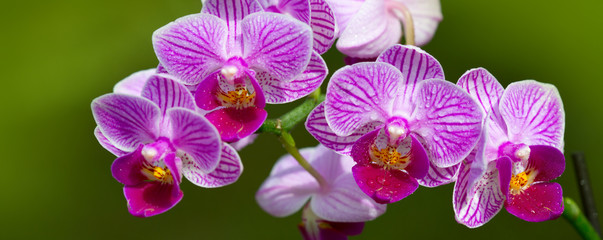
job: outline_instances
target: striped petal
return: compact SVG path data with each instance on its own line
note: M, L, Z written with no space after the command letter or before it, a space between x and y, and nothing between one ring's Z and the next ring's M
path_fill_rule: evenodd
M496 79L496 78L485 69L481 68L476 68L468 71L461 77L457 83L457 85L464 89L481 107L481 108L487 115L486 128L488 132L485 153L487 159L494 159L498 157L498 147L505 142L508 141L506 125L499 111L499 102L505 89L502 86Z
M195 110L195 106L194 99L192 95L185 86L171 79L157 75L153 75L148 81L142 91L142 96L152 101L160 107L162 116L166 116L166 111L171 108L178 107Z
M222 146L222 150L219 165L214 171L205 174L196 163L192 161L186 162L183 166L183 175L190 181L196 185L207 188L213 188L225 186L236 182L242 173L243 167L240 157L234 148L225 143Z
M214 170L218 165L220 159L221 149L221 144L220 137L216 129L207 119L191 110L180 108L172 108L167 111L167 116L171 125L171 142L178 151L180 158L185 166L193 164L198 167L198 171L208 173Z
M459 168L458 164L450 167L446 167L442 168L437 166L430 161L429 162L429 167L427 173L424 177L417 180L421 186L428 187L436 187L447 184L456 181L457 173Z
M221 67L225 61L226 55L225 49L227 34L227 27L224 21L212 15L206 14L194 14L179 18L175 21L164 26L154 32L153 37L153 46L161 65L171 74L182 80L184 84L193 85L199 83L208 75Z
M327 93L325 103L325 113L327 121L332 130L338 135L343 136L348 136L361 127L370 122L377 121L386 122L391 115L392 104L403 80L402 74L397 69L390 65L385 63L359 63L354 65L342 68L333 74L327 88Z
M547 145L563 150L563 137L565 125L565 115L562 102L559 93L554 85L541 83L531 80L525 80L510 84L505 91L500 102L500 111L508 129L508 136L512 142L518 142L530 145Z
M116 147L103 135L98 126L94 129L94 134L98 141L99 141L100 145L113 154L119 157L124 155L128 153Z
M241 22L241 26L245 49L243 51L243 57L249 66L257 72L265 71L280 81L292 81L298 74L302 73L310 60L312 49L312 33L309 26L284 15L265 12L267 13L258 13L248 16Z
M336 28L335 16L332 10L326 0L310 0L311 15L310 24L312 28L313 32L313 46L314 50L320 54L327 52L331 47L335 40Z
M326 120L324 112L324 103L320 103L309 115L305 124L307 131L323 145L341 154L350 155L352 147L358 139L369 132L382 127L383 123L373 122L367 124L359 128L348 136L343 137L336 134L333 131L329 126Z
M412 46L401 45L397 44L387 49L382 53L379 56L376 61L388 63L394 66L401 71L404 78L403 84L399 91L398 98L394 106L397 113L409 113L413 106L411 99L416 96L417 84L422 81L428 79L444 79L443 69L437 60L431 55L419 48Z
M456 221L470 228L476 228L486 223L494 217L502 208L505 200L506 192L501 192L500 187L500 179L496 165L496 161L492 161L487 167L486 171L471 186L470 182L472 166L466 162L461 163L457 180L454 187L453 196L453 205Z
M159 132L158 125L160 117L160 109L152 102L144 98L130 95L114 94L107 94L93 100L92 105L92 110L94 118L100 130L113 146L123 151L130 152L137 148L140 144L144 144L154 142Z
M228 56L241 56L242 50L241 21L246 17L253 13L263 11L261 6L256 0L206 0L203 5L202 11L200 12L213 15L221 19L226 23L227 35L227 40L223 43L226 48L226 52Z
M418 90L415 102L417 108L414 112L409 121L409 126L411 130L422 137L430 159L437 167L443 168L452 166L457 164L465 158L471 151L478 141L481 131L483 114L476 102L465 92L457 86L449 82L441 80L434 79L432 80L425 80L419 83Z
M260 72L255 75L260 85L266 98L266 103L287 103L306 96L319 88L328 73L328 70L326 64L320 55L315 52L313 52L312 56L305 70L292 81L290 82L281 81L273 77L267 72Z

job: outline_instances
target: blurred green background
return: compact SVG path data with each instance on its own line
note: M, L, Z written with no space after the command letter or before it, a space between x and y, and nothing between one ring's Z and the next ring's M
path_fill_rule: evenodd
M254 193L268 174L275 160L284 153L273 135L261 135L255 144L241 151L246 170L236 184L219 189L201 189L185 181L182 187L186 197L168 213L146 219L134 218L127 211L121 185L111 177L110 166L114 157L99 145L93 135L94 123L90 109L91 99L111 91L114 83L136 71L157 66L150 38L154 30L181 16L198 12L202 6L199 0L174 0L86 1L64 0L60 1L4 1L2 9L1 65L4 84L0 98L3 112L0 124L2 136L3 168L1 176L0 229L2 239L132 239L154 238L193 239L301 239L295 226L300 220L300 213L286 218L274 218L262 211L255 202ZM603 20L600 16L603 2L598 0L564 1L538 0L510 0L504 1L457 0L442 2L444 18L432 42L423 48L440 60L449 81L455 82L468 69L481 66L493 73L504 86L513 81L531 79L556 84L563 98L566 114L565 152L585 151L599 209L603 211L603 162L601 156L603 128L602 123L601 76L603 47L601 43ZM421 188L408 198L389 206L385 215L367 224L363 234L351 239L376 239L380 237L403 239L463 238L468 239L506 239L518 237L525 239L575 239L579 237L564 219L540 223L528 223L514 217L503 210L491 222L477 229L469 229L455 222L451 203L452 185L431 189ZM573 166L568 156L566 172L557 181L563 185L565 194L579 201ZM301 147L317 144L300 125L293 133ZM333 72L344 63L340 56L332 50L325 58ZM272 118L297 104L268 107Z

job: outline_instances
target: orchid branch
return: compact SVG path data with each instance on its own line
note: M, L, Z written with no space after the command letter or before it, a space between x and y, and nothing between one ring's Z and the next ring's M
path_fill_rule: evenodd
M320 93L320 88L318 90L309 95L308 99L303 103L290 111L286 113L277 119L267 119L263 124L258 130L257 133L266 132L272 133L280 137L282 131L288 132L292 130L296 125L305 120L310 112L320 103L325 100L325 95ZM279 123L279 119L280 121L280 126Z
M279 136L279 140L283 145L283 146L291 156L293 156L302 167L316 179L320 186L325 186L326 182L320 173L310 165L306 159L301 155L299 151L296 147L293 137L287 132L283 130Z
M592 240L600 240L601 238L580 210L579 206L572 199L565 197L564 202L565 208L563 213L563 217L573 225L577 232L581 235L583 239Z

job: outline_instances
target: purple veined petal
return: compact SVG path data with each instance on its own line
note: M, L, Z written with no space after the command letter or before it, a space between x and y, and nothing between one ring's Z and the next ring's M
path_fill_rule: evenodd
M159 132L158 125L160 117L160 110L155 104L145 98L128 95L116 94L106 94L93 100L92 105L92 112L99 129L112 145L124 151L128 152L132 151L142 144L154 142Z
M268 179L265 180L256 194L256 200L262 209L272 215L278 217L284 217L292 214L301 209L311 196L319 191L320 187L315 179L306 171L301 167L293 157L289 155L285 155L279 159L273 168ZM308 159L312 154L314 150L313 148L300 149L301 155Z
M250 15L241 22L241 26L244 43L243 57L250 67L257 72L265 71L280 81L292 81L298 74L302 73L310 60L312 49L312 33L309 26L284 15L265 12Z
M172 108L167 111L167 115L172 130L170 138L171 142L178 151L178 155L182 161L184 166L190 164L189 162L193 161L200 171L208 173L214 170L218 165L220 159L221 149L221 144L220 137L216 129L207 119L191 110L180 108Z
M408 113L413 107L412 101L411 99L416 97L416 91L418 91L417 84L422 81L428 79L444 79L444 75L443 70L439 62L432 56L418 47L401 45L397 44L390 47L380 54L376 61L388 63L392 65L402 72L404 78L404 82L399 91L394 107L394 111L401 113Z
M380 0L366 0L358 12L349 20L348 25L342 32L336 45L337 49L346 55L354 57L366 58L378 56L384 50L400 41L402 33L402 27L400 22L397 17L388 10L386 1Z
M335 16L332 9L326 1L327 0L309 0L310 4L310 12L311 16L310 21L310 25L313 31L313 46L314 50L320 54L323 54L329 50L334 42L336 37L337 25L336 26Z
M500 119L500 115L497 111L500 99L504 91L504 89L494 76L484 68L474 68L464 73L457 82L457 85L463 89L479 103L485 113L495 114L494 119Z
M468 190L474 187L475 182L482 178L488 169L488 165L490 164L491 160L496 160L498 156L495 158L487 158L486 151L487 146L487 141L489 132L487 128L484 128L481 133L477 144L473 150L463 161L463 163L469 165L470 167L468 174L465 178L466 183Z
M502 86L493 75L483 68L476 68L468 71L462 76L456 84L463 89L479 104L489 120L486 123L486 128L489 132L487 141L486 158L493 159L498 157L498 147L505 142L508 141L506 125L499 111L499 102L504 90Z
M496 162L491 162L481 176L471 185L471 177L472 165L465 162L460 163L458 178L454 186L453 197L453 205L456 221L470 228L475 228L481 226L490 220L503 208L505 199L506 192L500 192L500 186L498 170L496 167Z
M505 91L500 102L500 111L508 129L508 135L512 142L520 142L529 145L546 145L555 147L561 150L563 149L563 139L565 124L565 115L562 102L559 93L554 85L542 83L532 80L525 80L510 84Z
M440 1L438 0L424 0L420 1L408 0L402 0L401 2L407 7L413 19L415 35L415 44L418 46L422 46L426 44L431 40L434 35L439 23L443 18L441 10ZM404 18L402 18L404 22Z
M509 193L505 206L508 212L526 221L534 222L538 222L556 219L563 213L564 208L562 191L562 187L557 183L540 182L532 185L525 189L520 193L515 195Z
M323 145L341 154L350 155L353 146L359 138L371 131L382 127L383 123L375 122L369 123L359 128L350 135L345 137L340 136L334 133L329 126L326 120L324 112L324 103L320 103L309 115L305 124L307 131Z
M373 165L364 165L358 164L352 168L352 171L356 182L362 191L378 203L382 203L383 204L396 202L412 194L419 186L418 182L407 173L399 170L386 170L379 166Z
M365 124L374 121L379 121L386 122L391 116L393 102L403 80L403 76L397 69L390 65L385 63L359 63L354 65L344 67L335 72L331 78L328 85L325 103L325 113L327 121L332 130L338 135L343 136L348 136Z
M249 136L259 129L267 116L267 112L263 109L255 107L250 107L241 109L229 108L225 108L216 110L209 113L205 116L217 129L222 140L228 142L237 141L248 136Z
M111 171L114 178L119 182L123 184L128 186L132 186L137 185L142 183L148 179L141 171L142 169L142 161L145 161L141 153L142 149L144 145L140 144L139 147L132 152L119 157L114 161L111 167Z
M153 46L161 65L170 73L186 84L193 85L202 81L206 76L220 68L226 60L226 54L225 50L227 34L227 27L224 21L212 15L206 14L194 14L182 17L160 28L153 33Z
M267 72L258 72L255 76L261 87L266 98L266 103L288 103L308 95L319 88L328 73L328 70L326 64L320 55L313 51L310 61L303 72L290 82L281 81L273 77Z
M113 92L116 93L127 94L137 96L141 96L142 90L147 81L152 75L156 73L156 69L146 69L148 70L143 70L132 74L119 82L114 86Z
M166 111L171 108L178 107L195 110L194 98L185 86L171 79L157 75L153 75L148 81L142 91L142 96L152 101L159 106L162 116L166 116Z
M435 79L421 81L417 87L418 89L416 99L414 99L416 108L413 114L409 120L409 127L411 131L421 136L423 140L430 159L435 165L441 168L449 167L457 164L469 155L469 154L478 141L482 129L482 120L484 115L477 103L465 92L459 87L447 81Z
M230 144L236 151L240 151L250 144L252 144L259 135L260 134L252 134L239 140L235 142L230 143Z
M165 184L158 181L154 181L150 182L146 182L133 186L124 186L124 194L128 203L129 212L133 215L139 217L150 217L167 211L177 204L182 198L183 194L177 184Z
M530 156L528 160L528 164L527 169L532 169L537 171L534 181L549 181L561 176L565 169L565 158L562 152L558 149L554 147L543 145L531 145L530 148Z
M275 7L278 9L278 12L274 11L270 11L270 8L266 9L266 11L281 13L292 16L294 18L304 23L309 24L310 22L310 5L308 0L279 0Z
M102 133L99 128L100 127L96 127L94 131L94 134L101 146L113 154L118 157L122 156L128 153L128 152L122 150L114 146Z
M347 27L348 23L353 16L361 9L364 0L351 0L347 1L333 0L326 0L329 5L333 11L335 18L337 27L336 36L339 37L342 31Z
M224 143L222 147L222 151L220 161L218 167L213 171L208 173L204 173L195 162L191 161L185 163L182 170L183 174L189 181L198 186L208 188L215 188L225 186L236 182L240 176L243 170L243 166L240 158L235 149L228 144Z
M243 41L241 38L241 24L242 20L251 14L257 12L262 12L263 10L261 5L255 0L208 0L204 2L202 12L216 16L221 19L226 23L227 34L227 38L223 44L226 46L226 52L228 56L237 56L242 53L241 44Z
M435 165L429 160L429 166L427 174L423 178L417 179L420 185L426 187L436 187L450 183L456 181L459 167L459 164L448 167L442 168Z

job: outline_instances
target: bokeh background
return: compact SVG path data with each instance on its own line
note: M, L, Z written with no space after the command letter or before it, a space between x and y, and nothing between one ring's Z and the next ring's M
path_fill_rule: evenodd
M201 189L185 181L182 185L185 196L179 204L167 213L146 219L129 216L122 193L122 186L111 177L110 166L114 157L99 145L93 136L94 122L90 109L91 99L111 91L114 83L136 71L155 67L157 63L151 44L151 36L154 30L181 16L198 12L201 8L200 0L176 0L82 1L78 0L44 1L3 1L0 17L3 25L0 38L2 78L0 127L2 156L0 179L0 238L8 239L301 239L295 225L300 222L300 213L284 218L275 218L262 211L254 201L254 194L278 157L285 153L273 135L261 135L255 143L242 151L245 170L238 183L219 189ZM493 73L503 85L523 79L531 79L556 84L563 98L566 114L565 151L568 157L566 172L557 181L563 185L565 194L579 201L574 171L569 154L576 151L585 151L599 209L603 210L603 162L601 158L603 127L602 94L603 20L600 16L603 2L596 0L565 1L531 0L484 1L480 0L444 0L442 4L444 18L432 42L423 48L440 60L449 81L455 82L468 69L481 66ZM381 238L414 239L457 238L472 239L575 239L579 237L563 218L543 223L528 223L514 217L503 210L492 221L477 229L469 229L455 222L451 202L452 184L434 189L421 188L408 198L389 206L385 215L367 224L363 234L351 239L374 239ZM293 133L301 147L317 144L300 125ZM325 57L332 72L343 65L342 56L331 50ZM270 116L275 117L298 103L269 107Z

